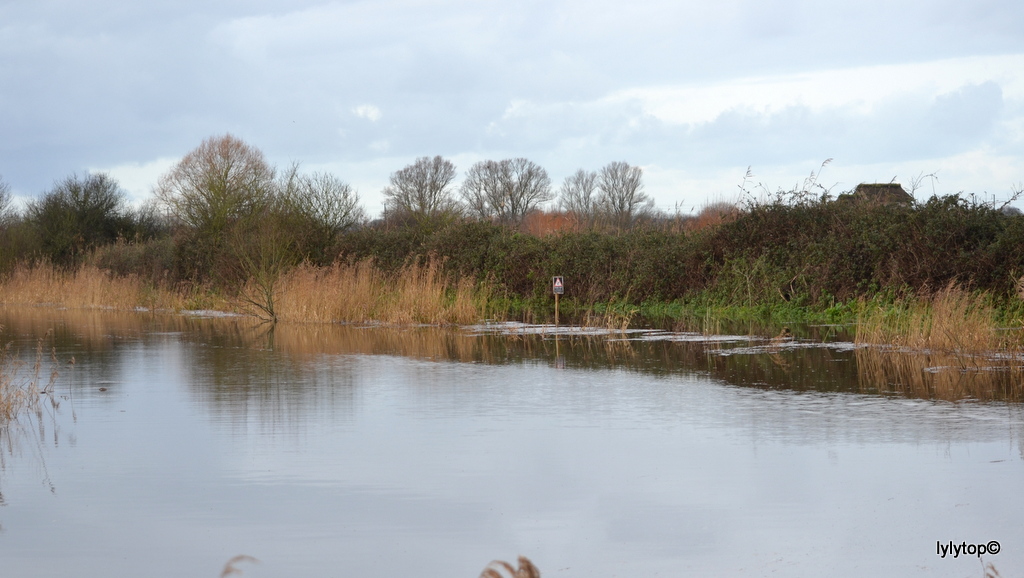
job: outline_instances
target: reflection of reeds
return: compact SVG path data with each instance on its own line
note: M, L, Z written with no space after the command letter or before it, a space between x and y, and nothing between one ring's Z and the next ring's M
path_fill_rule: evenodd
M13 357L11 353L11 343L4 346L0 352L0 428L17 419L23 411L37 408L40 398L40 393L50 393L57 376L56 370L51 371L49 382L40 389L43 360L43 349L41 339L37 346L35 362L31 370L24 374L26 363Z
M900 300L888 306L861 306L855 341L861 345L893 345L896 350L869 347L857 349L858 379L862 390L897 393L915 397L957 400L970 398L984 400L1021 400L1024 387L1024 369L1020 360L1022 337L1020 328L999 328L997 312L987 293L967 291L952 282L927 298Z
M60 406L53 393L53 387L58 374L55 368L51 370L48 382L42 386L43 352L42 340L38 340L34 364L27 370L28 363L13 356L10 343L0 350L0 476L5 471L7 456L20 454L23 445L35 445L40 460L39 465L44 473L44 482L54 492L54 485L50 482L45 463L42 458L41 446L44 438L43 416L44 402L48 402L54 410ZM0 490L0 506L4 506L4 495ZM56 441L57 430L55 426L53 430Z
M859 348L856 352L859 385L862 391L874 393L896 393L904 396L955 401L965 399L1017 401L1024 399L1024 368L1019 361L1002 361L979 357L970 357L972 365L966 366L964 354L944 353L919 353L886 351L875 348Z
M859 344L886 344L922 350L973 353L1020 347L1020 332L1000 331L997 322L997 313L987 293L967 291L952 282L927 298L901 300L887 306L862 304L855 340Z

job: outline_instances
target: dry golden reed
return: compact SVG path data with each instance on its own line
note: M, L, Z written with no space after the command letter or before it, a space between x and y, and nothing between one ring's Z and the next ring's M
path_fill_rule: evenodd
M46 263L36 266L20 265L0 280L0 303L26 305L54 305L72 308L99 308L132 309L139 307L158 309L182 309L186 299L178 292L152 288L133 275L120 277L88 264L74 271L63 271Z
M953 282L928 297L910 300L902 300L890 306L870 306L863 304L858 318L855 341L859 344L884 344L919 350L971 353L991 352L1003 349L1019 347L1020 332L1005 331L998 326L996 309L991 305L988 293L967 291Z
M302 323L375 322L390 324L470 324L487 317L489 294L486 285L478 285L471 279L447 279L438 261L431 260L424 263L410 263L394 274L386 274L369 261L321 267L303 264L286 271L276 280L270 293L253 281L242 287L236 298L229 299L212 292L189 287L175 289L155 288L133 275L117 276L91 265L67 272L46 264L36 266L20 265L0 280L0 305L51 305L77 309L100 308L128 310L142 307L153 310L214 309L265 316L270 311L277 320Z
M479 287L469 279L450 281L445 278L438 262L431 260L425 263L410 263L394 274L385 274L370 261L351 263L336 263L329 267L299 266L284 274L278 283L275 300L277 318L282 321L323 323L336 322L378 322L390 324L467 324L476 322L486 317L489 294L485 287Z

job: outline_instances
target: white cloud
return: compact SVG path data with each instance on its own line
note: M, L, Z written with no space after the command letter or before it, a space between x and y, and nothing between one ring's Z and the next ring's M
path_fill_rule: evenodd
M696 124L712 122L728 111L739 110L761 115L777 113L789 107L805 107L813 112L839 107L856 114L871 114L882 104L909 94L925 94L934 96L955 91L965 85L995 82L1002 88L1004 97L1024 100L1024 53L1015 55L973 57L941 60L930 62L858 67L773 76L751 77L706 84L674 86L630 88L614 92L601 100L611 104L638 103L644 112L660 120L674 124Z
M355 107L351 109L352 114L360 118L363 118L375 122L381 118L382 114L381 110L376 106L368 104L364 104Z
M136 163L128 163L106 168L90 168L89 172L105 172L115 179L129 195L129 201L137 205L152 197L152 191L160 177L174 166L181 159L173 158L159 158L151 161Z

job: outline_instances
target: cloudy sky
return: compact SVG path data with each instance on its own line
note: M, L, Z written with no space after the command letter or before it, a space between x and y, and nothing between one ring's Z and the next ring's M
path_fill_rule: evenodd
M147 198L158 176L206 137L230 132L260 149L279 167L298 160L308 170L330 170L354 185L372 214L381 210L380 191L391 173L423 155L446 155L463 171L478 160L524 156L546 167L556 184L577 168L596 169L615 159L644 167L646 187L663 209L700 207L703 202L735 199L749 165L757 182L771 189L793 187L831 157L819 181L839 193L861 182L909 182L913 177L934 173L938 180L924 178L917 197L963 191L1003 200L1024 181L1024 3L1019 0L863 0L856 2L809 2L798 0L474 1L388 0L327 2L311 0L92 0L0 0L0 173L22 200L44 193L57 178L85 170L111 172L136 201Z

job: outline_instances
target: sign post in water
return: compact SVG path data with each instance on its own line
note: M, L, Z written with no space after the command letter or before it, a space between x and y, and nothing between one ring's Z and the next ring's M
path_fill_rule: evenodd
M553 291L555 299L555 324L557 328L559 317L559 299L560 295L564 294L564 284L562 276L553 276Z

